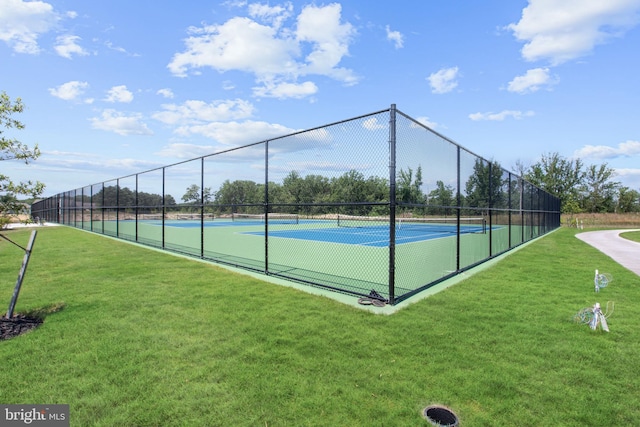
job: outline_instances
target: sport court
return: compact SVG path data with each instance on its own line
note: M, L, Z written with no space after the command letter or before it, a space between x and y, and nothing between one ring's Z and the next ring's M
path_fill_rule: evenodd
M304 283L321 282L330 288L343 289L360 294L367 294L373 289L382 293L387 289L389 279L390 231L388 218L343 216L330 218L271 218L266 225L263 218L237 216L203 220L151 220L94 222L93 229L100 231L104 226L104 233L208 260L261 272L268 271L270 276L276 276ZM400 218L395 221L395 274L397 295L402 295L428 283L450 275L459 269L474 264L489 256L489 230L483 218L461 218L459 236L456 217L419 219ZM491 232L496 250L509 246L507 227L492 225ZM455 256L460 247L460 257Z
M350 217L338 217L336 221L318 220L299 220L303 225L318 226L318 228L311 228L276 230L268 232L270 237L305 240L310 241L357 245L376 247L388 247L390 242L390 222L388 218ZM486 221L482 218L462 218L458 229L457 218L441 218L423 219L402 218L395 221L395 245L419 242L434 239L450 237L458 232L463 233L486 233ZM265 231L245 232L250 235L265 236ZM264 221L254 220L253 224L264 226Z

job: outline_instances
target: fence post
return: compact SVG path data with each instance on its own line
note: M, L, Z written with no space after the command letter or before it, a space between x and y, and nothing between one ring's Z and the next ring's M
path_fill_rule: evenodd
M204 176L204 168L205 166L204 157L201 157L201 173L200 192L201 190L200 199L200 257L204 259L204 209L205 199Z
M396 105L392 104L390 110L389 135L389 171L390 189L389 198L390 202L389 225L389 303L393 306L395 298L395 238L396 198Z
M460 258L461 242L460 227L461 205L461 188L461 150L460 146L457 146L457 175L456 210L456 221L457 225L456 240L456 271L460 271Z
M162 249L165 249L165 228L166 206L166 191L165 182L166 176L165 171L166 167L162 167L162 216L161 220L162 232L162 241L161 245Z
M138 223L139 209L139 174L135 174L135 206L134 210L135 220L135 241L138 242L138 237L139 231L138 227L139 221Z
M269 261L268 228L269 224L268 213L270 212L268 192L269 182L269 164L268 160L269 156L269 142L268 139L265 143L265 166L264 207L263 211L265 220L264 225L264 231L265 239L264 243L265 263L264 268L265 274L269 275Z
M512 219L512 208L513 210L512 201L512 174L513 173L509 172L508 177L508 215L508 247L510 250L513 246L512 235L512 226L513 228Z
M116 233L116 237L120 237L119 229L120 215L120 179L117 179L116 182Z
M105 222L105 186L103 181L101 184L101 198L102 198L100 202L101 203L100 207L101 215L101 234L104 234Z
M489 175L488 190L488 217L489 249L489 257L493 256L492 233L492 226L493 214L494 202L493 193L494 189L493 174L494 170L493 166L493 162L488 161L488 171Z
M93 223L94 203L93 199L94 193L94 187L92 184L90 187L90 195L89 206L90 214L89 218L90 222L90 231L94 231Z

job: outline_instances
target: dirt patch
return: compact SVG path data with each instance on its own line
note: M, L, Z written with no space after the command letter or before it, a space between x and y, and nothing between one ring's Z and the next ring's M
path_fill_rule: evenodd
M43 322L43 319L32 317L30 317L18 314L13 316L12 318L0 317L0 341L9 339L18 336L36 328Z

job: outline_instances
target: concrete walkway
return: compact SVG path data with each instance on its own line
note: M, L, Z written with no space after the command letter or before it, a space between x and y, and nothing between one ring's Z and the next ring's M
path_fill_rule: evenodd
M640 231L637 229L624 229L622 230L612 230L585 232L577 234L576 237L592 246L607 255L620 264L640 276L640 243L631 241L619 236L620 233L632 231Z

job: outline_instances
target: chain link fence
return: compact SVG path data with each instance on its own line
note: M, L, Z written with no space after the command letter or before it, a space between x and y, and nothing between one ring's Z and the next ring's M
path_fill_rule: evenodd
M33 217L199 258L357 296L377 295L392 305L560 226L560 200L518 176L456 144L396 109L394 104L389 109L351 119L64 192L32 204Z

